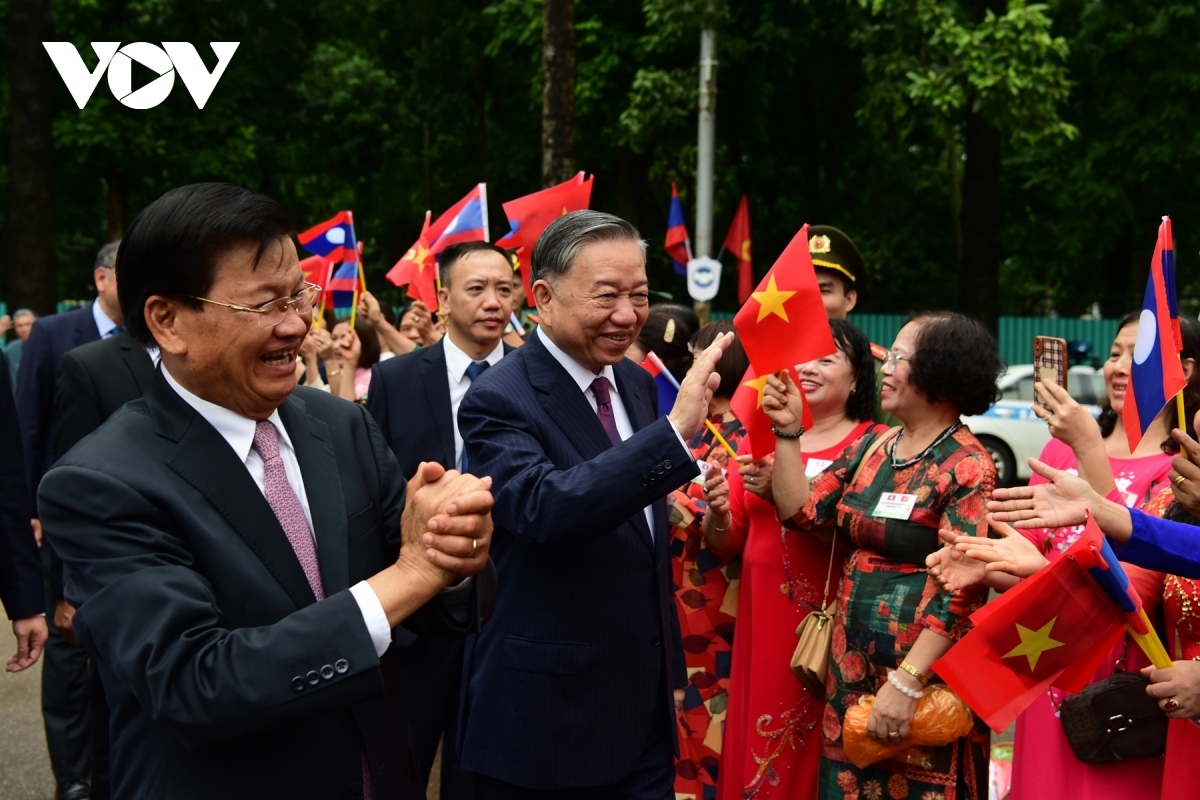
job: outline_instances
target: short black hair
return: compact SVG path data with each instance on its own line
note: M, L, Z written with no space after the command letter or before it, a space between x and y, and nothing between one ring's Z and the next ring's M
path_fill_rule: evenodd
M511 268L511 262L508 252L492 243L481 241L468 241L450 245L441 252L438 259L438 274L443 288L449 288L454 267L457 262L469 254L482 251L494 252L502 256Z
M227 183L199 183L179 187L167 192L142 210L130 225L117 253L118 294L128 333L145 346L156 344L144 319L144 306L149 297L159 295L174 298L197 310L204 304L191 298L205 296L212 287L216 265L220 257L235 245L258 244L253 265L257 266L268 249L294 231L290 217L279 203L266 195Z
M870 341L862 331L849 322L839 319L829 319L830 327L836 346L846 357L850 365L854 383L854 391L846 400L845 413L848 418L861 422L874 419L877 390L874 359L870 349Z
M1005 366L999 355L996 339L981 322L956 312L939 311L917 314L904 323L919 323L915 337L914 350L909 360L910 372L908 380L929 403L948 402L959 414L969 416L983 413L1001 397L997 381Z

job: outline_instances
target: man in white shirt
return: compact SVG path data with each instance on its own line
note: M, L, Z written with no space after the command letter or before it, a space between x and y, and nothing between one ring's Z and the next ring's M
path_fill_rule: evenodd
M489 483L428 464L405 487L393 457L363 408L295 384L295 356L309 329L316 287L304 282L286 213L271 198L226 184L197 184L172 190L147 207L131 225L118 257L121 302L130 336L161 349L161 367L144 399L132 403L55 465L42 482L38 500L45 533L66 564L65 598L78 608L73 629L99 666L112 713L113 794L124 798L423 797L390 645L397 624L461 636L478 627L479 601L473 579L443 590L484 567L491 538Z
M446 468L469 472L471 465L463 463L463 443L457 421L457 410L474 379L497 364L510 348L501 341L511 313L514 278L510 263L503 250L489 243L476 241L450 245L439 258L440 304L446 323L446 334L438 343L373 366L367 406L399 461L405 478L413 476L422 462L434 461ZM455 744L463 653L463 640L435 637L397 636L397 644L404 646L398 655L403 681L405 707L414 731L423 770L428 773L444 734L441 767L441 800L475 800L471 776L460 768Z

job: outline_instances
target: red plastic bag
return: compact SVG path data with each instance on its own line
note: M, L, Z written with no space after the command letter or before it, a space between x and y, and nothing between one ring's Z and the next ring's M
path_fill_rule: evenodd
M871 739L867 732L867 726L875 696L867 695L861 696L857 705L847 709L843 724L843 746L847 757L856 767L863 768L879 761L890 759L927 769L931 766L931 754L922 748L946 745L970 733L974 726L974 715L961 699L948 687L941 683L926 687L924 697L918 702L908 737L885 743Z

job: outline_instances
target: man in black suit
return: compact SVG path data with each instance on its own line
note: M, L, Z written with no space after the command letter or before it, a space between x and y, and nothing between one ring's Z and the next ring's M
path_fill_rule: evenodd
M501 341L512 310L513 272L504 250L485 242L467 242L448 246L439 259L440 303L446 323L446 335L434 345L374 365L366 404L400 463L406 480L415 474L421 462L434 461L449 469L468 470L462 462L463 444L456 419L458 407L475 377L498 362L510 348ZM463 640L414 636L397 655L405 679L404 703L416 736L423 770L428 773L444 733L441 768L441 800L474 800L472 777L459 766L455 738L462 670Z
M36 543L30 523L30 514L15 405L9 383L9 373L4 355L0 353L0 600L10 620L18 643L17 653L7 662L7 672L18 672L33 665L42 653L48 633L44 613L45 608L42 577Z
M592 210L562 216L547 227L531 252L532 286L540 323L526 344L482 375L470 388L457 414L472 471L495 478L496 564L502 578L494 616L466 651L460 752L463 766L474 773L479 800L667 800L673 797L674 706L681 702L687 679L673 593L665 496L700 473L685 441L701 428L719 378L713 371L733 334L721 336L694 360L668 416L659 417L654 379L625 355L646 319L649 305L644 242L630 223Z
M40 479L55 461L53 424L58 370L66 353L79 346L121 333L123 322L114 270L119 242L110 242L98 251L93 274L98 298L89 306L64 313L41 317L35 322L23 349L18 376L16 398L31 509ZM94 727L89 696L88 659L76 644L63 637L52 623L46 648L42 679L42 707L51 766L57 782L59 800L84 800L89 797L87 780L92 762L91 743ZM54 575L58 570L51 550L43 547L41 557L47 584L47 612L55 613ZM40 521L33 519L34 533L40 538ZM106 800L102 784L96 800Z
M154 373L154 364L151 354L126 333L76 347L63 356L56 388L53 422L53 459L55 463L76 444L99 427L123 405L142 396L150 386ZM88 709L90 800L106 800L110 795L108 764L108 712L99 675L75 637L72 624L75 609L64 599L62 562L49 543L43 549L48 591L47 608L52 609L56 648L55 667L68 664L70 680L58 683L69 688L69 702L60 692L58 702Z
M66 564L65 598L77 607L73 629L98 663L112 715L111 764L114 796L125 798L422 798L423 794L389 646L395 625L462 635L478 628L480 596L471 577L486 564L491 532L489 482L426 464L405 488L393 456L364 408L295 383L296 354L310 327L316 287L305 283L285 211L272 199L228 184L197 184L170 191L143 210L131 225L118 255L121 301L130 332L142 345L160 347L161 364L145 397L128 405L54 466L40 485L39 506L46 535Z

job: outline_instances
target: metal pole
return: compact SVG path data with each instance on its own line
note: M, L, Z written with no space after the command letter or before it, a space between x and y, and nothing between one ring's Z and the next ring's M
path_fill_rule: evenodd
M712 255L713 235L713 201L716 103L717 97L716 79L718 63L716 59L716 32L714 28L707 28L701 31L701 44L699 82L698 145L696 192L696 236L694 252L695 257L708 257ZM710 303L706 301L696 301L695 309L702 325L709 321Z

